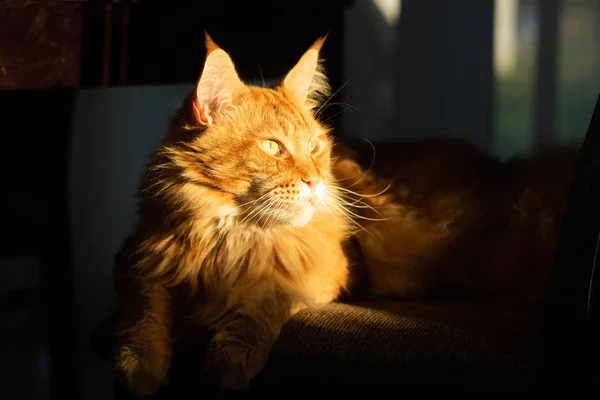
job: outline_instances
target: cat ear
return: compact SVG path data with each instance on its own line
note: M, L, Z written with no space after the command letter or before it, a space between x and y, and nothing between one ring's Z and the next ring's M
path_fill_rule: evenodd
M317 40L304 54L293 68L289 72L283 80L283 87L291 94L302 104L306 105L310 109L315 107L323 97L327 96L330 92L330 88L319 57L319 53L327 37L327 34Z
M229 55L222 49L216 45L208 33L205 33L205 41L207 51L203 71L196 87L195 96L193 103L194 113L198 122L204 125L210 125L215 114L227 107L231 104L236 93L245 87L243 83L236 72L235 67Z

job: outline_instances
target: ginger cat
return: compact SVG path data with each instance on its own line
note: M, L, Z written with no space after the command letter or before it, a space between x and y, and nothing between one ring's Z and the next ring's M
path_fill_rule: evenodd
M179 320L211 329L212 337L204 364L208 373L213 373L221 389L244 388L263 366L281 327L295 312L308 305L329 302L337 298L348 284L348 263L343 246L350 233L348 219L335 204L340 195L333 183L331 154L332 144L328 129L315 120L311 112L329 89L319 66L318 54L325 38L317 40L279 84L272 88L253 87L242 83L228 54L206 35L207 54L203 71L194 92L175 115L168 135L153 157L139 195L139 221L135 233L127 240L117 257L116 288L119 296L116 359L117 369L127 380L132 391L141 395L153 394L166 380L171 356L171 340Z
M354 287L365 286L369 295L420 298L440 292L473 294L482 299L508 299L514 302L537 300L543 295L556 232L576 158L569 153L549 153L532 161L520 160L502 163L480 153L465 144L451 140L433 140L383 146L373 158L373 149L349 143L334 145L328 129L316 119L318 104L330 91L319 63L319 52L325 38L318 39L281 81L271 87L248 86L240 80L230 57L206 35L206 62L194 92L187 98L173 118L168 135L154 154L139 192L139 222L133 235L127 239L116 258L115 287L119 298L116 316L116 369L138 396L154 394L167 380L174 341L191 325L208 329L211 336L203 367L220 389L243 389L261 371L283 324L303 307L334 301ZM357 239L361 257L350 260L350 237Z

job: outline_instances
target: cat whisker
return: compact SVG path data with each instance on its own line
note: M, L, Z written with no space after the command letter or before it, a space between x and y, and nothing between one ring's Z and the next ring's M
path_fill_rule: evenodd
M333 194L332 195L338 198L342 199L347 202L352 202L355 204L366 204L362 199L366 197L367 198L369 197L363 196L356 197L356 195L348 194L350 193L345 193L340 191L340 192Z
M354 179L353 177L347 177L345 178L337 178L331 179L331 182L338 183Z
M364 201L359 196L358 198L342 192L332 193L331 192L330 197L337 202L342 205L348 206L356 208L369 208L374 211L377 212L375 208Z
M353 79L353 75L339 88L316 110L314 114L315 118L317 118L320 114L320 113L323 109L335 95L336 95Z
M324 118L321 122L325 124L326 123L332 120L336 117L342 114L347 111L348 111L349 108L342 109L344 110L339 111L325 119Z
M344 102L335 102L330 104L331 106L334 105L338 105L345 108L346 109L352 109L359 112L361 111L359 108L351 104Z
M269 214L266 221L263 226L265 229L269 229L276 221L275 214L278 211L282 208L283 208L283 204L279 201L275 200L274 202L274 206L269 209L268 212Z
M322 203L322 204L325 210L330 214L332 218L336 218L335 217L330 207L327 203L327 202ZM345 229L345 231L351 235L353 235L357 233L357 231L349 228ZM351 220L351 222L355 222L349 216L345 215L343 211L338 211L343 217ZM366 231L363 227L359 225L361 231L362 230L366 232Z
M325 119L324 119L320 122L325 123L326 123L345 112L351 109L360 112L358 108L347 103L335 102L337 103L332 103L327 106L323 111L324 111L334 105L338 105L342 107L343 107L343 109L339 111Z
M254 222L253 220L254 225L258 225L258 223L264 214L267 209L272 205L270 204L265 203L255 210L247 217L244 219L250 221L251 219L255 219ZM259 219L257 220L256 220L257 217ZM252 218L249 217L252 216Z
M357 184L363 180L371 171L375 161L376 153L376 149L373 143L369 140L365 138L361 138L370 144L373 152L372 160L368 169L367 170L360 179L355 182L348 187L351 187Z
M258 217L260 218L266 210L272 206L271 202L267 202L262 204L258 207L253 210L246 216L242 222L249 221ZM257 221L254 221L255 224L257 224Z
M332 102L334 103L330 103L325 107L323 111L333 106L337 106L336 105L341 107L345 109L342 111L345 111L351 109L360 112L360 109L348 103L342 102Z
M351 206L357 208L372 208L372 206L371 206L359 199L355 199L347 195L340 194L338 195L334 195L337 201L341 202L345 205Z
M254 216L258 215L261 211L269 206L270 206L273 201L273 199L271 198L267 198L267 201L266 201L251 211L242 219L240 223L244 223L250 219Z
M338 197L334 197L335 200L341 205L342 205L355 208L364 209L369 209L376 213L381 217L384 218L378 210L374 207L358 199L354 200L353 202L349 202L346 200L342 198Z
M370 198L379 196L386 192L391 186L391 184L388 184L384 189L377 193L371 194L361 194L348 189L343 187L339 187L334 185L329 184L330 187L352 195L357 196L360 198Z
M256 203L264 198L269 195L269 191L258 198L257 199L246 202L239 205L238 206L238 207L242 207L251 205Z
M267 219L263 225L263 229L267 230L271 228L277 221L276 214L276 212L282 209L285 205L284 203L279 202L275 202L275 204L268 210L267 211L268 215Z
M359 179L347 187L351 187L354 186L363 180L371 171L374 165L376 154L376 149L373 143L369 140L365 138L360 139L364 140L370 144L373 151L373 154L371 162L368 169L365 172ZM337 182L346 181L354 178L348 177L346 178L341 178L333 179L334 182Z
M389 218L373 218L362 216L350 210L345 206L338 202L339 203L334 203L346 211L348 214L360 219L377 222L381 222L389 220ZM332 201L334 200L329 200Z
M358 201L352 202L351 203L346 201L342 199L338 199L338 203L339 202L347 206L364 209L365 208L369 208L373 209L374 208L370 206L365 204L363 205L359 204L359 202Z
M270 226L268 227L271 228L276 224L274 223L278 221L277 220L276 218L273 218L273 221L272 221ZM285 205L284 203L281 203L281 207L280 207L276 210L274 211L278 211L282 209Z
M261 65L260 63L258 64L260 76L262 81L263 86L267 87L266 86L266 84L262 71Z
M362 200L361 199L365 197L361 196L356 197L356 195L352 195L347 193L341 192L343 191L339 191L336 193L331 193L336 197L341 198L347 201L362 202Z
M255 224L258 225L262 219L263 217L267 216L267 221L270 216L272 216L272 214L268 214L278 205L278 203L275 199L271 198L269 198L268 206L267 207L263 207L258 219L256 220Z
M328 199L324 202L327 204L337 211L342 215L350 222L355 225L358 229L367 233L373 236L372 234L361 225L355 219L350 216L350 214L347 209L346 209L333 201Z

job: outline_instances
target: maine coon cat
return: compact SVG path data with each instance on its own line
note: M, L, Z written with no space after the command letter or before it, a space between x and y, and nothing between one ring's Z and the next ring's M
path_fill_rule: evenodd
M221 389L244 387L261 369L282 325L303 306L335 300L348 284L348 263L343 246L349 234L348 220L334 204L339 195L332 174L332 141L327 128L314 119L312 112L320 97L328 93L328 86L319 66L318 53L325 39L318 39L279 84L271 88L249 86L242 83L228 54L206 36L207 55L202 73L195 89L173 118L169 133L154 155L139 193L139 221L134 234L128 239L117 256L115 283L118 294L116 368L127 380L133 392L144 395L153 393L166 379L171 356L171 340L180 321L209 328L212 335L204 365L207 373L213 373Z
M502 163L456 140L432 140L386 146L374 150L356 143L334 143L327 128L317 120L318 106L330 90L319 63L319 52L324 40L319 38L282 80L269 88L246 85L239 78L229 55L206 36L206 62L195 89L172 119L169 133L153 155L139 193L139 220L134 233L127 239L116 258L115 287L118 295L115 362L117 371L126 379L132 391L142 396L154 393L167 379L174 339L191 326L205 327L212 334L203 366L221 389L244 388L260 372L283 324L301 308L338 299L340 295L362 287L368 295L419 298L438 293L469 294L484 299L508 299L514 302L537 300L543 294L547 267L575 158L568 153L551 152L535 158ZM350 249L351 237L357 240L360 258Z

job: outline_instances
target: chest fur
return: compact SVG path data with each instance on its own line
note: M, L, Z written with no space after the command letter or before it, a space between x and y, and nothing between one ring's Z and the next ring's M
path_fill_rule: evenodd
M215 234L210 240L204 235L199 237L204 240L197 241L179 268L193 273L198 282L198 291L202 293L203 307L212 307L227 308L236 303L258 302L265 293L275 293L294 304L307 304L331 301L337 296L346 284L348 271L346 258L342 247L343 235L340 230L308 225L302 228L282 228L269 231L248 228L242 229L232 229L221 235Z

